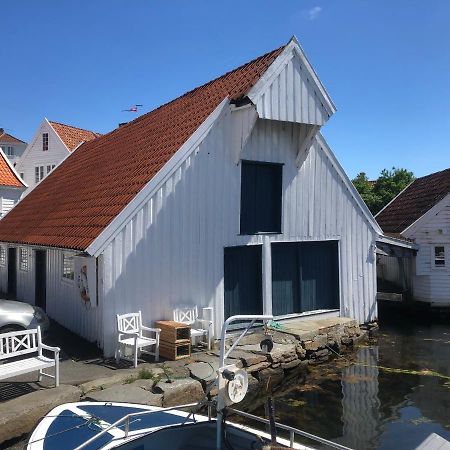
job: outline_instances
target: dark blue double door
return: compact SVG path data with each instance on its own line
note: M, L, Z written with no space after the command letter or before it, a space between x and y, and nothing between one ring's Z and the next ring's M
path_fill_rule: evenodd
M338 247L337 241L322 241L316 242L272 243L272 314L277 316L323 309L339 309L339 280ZM224 260L224 306L225 318L237 314L263 314L262 279L262 246L225 247Z

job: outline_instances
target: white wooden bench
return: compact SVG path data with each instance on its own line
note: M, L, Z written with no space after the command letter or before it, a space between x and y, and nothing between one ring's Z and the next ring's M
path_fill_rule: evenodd
M41 331L39 326L37 329L18 331L0 334L0 380L6 379L27 373L39 371L39 382L45 376L55 379L55 386L59 386L59 356L60 348L56 347L51 347L42 343ZM50 358L43 355L43 350L47 350L54 353L54 358ZM54 375L46 373L42 370L50 367L54 367Z

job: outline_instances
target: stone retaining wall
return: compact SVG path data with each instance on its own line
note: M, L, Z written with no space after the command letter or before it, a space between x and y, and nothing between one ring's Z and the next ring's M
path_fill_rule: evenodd
M76 387L68 385L57 388L34 392L0 404L0 444L4 441L27 433L35 427L39 418L56 405L69 401L85 400L111 401L136 403L167 407L196 402L205 397L205 393L209 391L212 396L217 395L217 389L213 385L218 369L218 350L208 352L194 353L190 359L155 364L151 363L140 364L138 369L119 371L112 376L84 383ZM282 324L282 330L270 330L274 345L270 352L263 352L260 347L260 343L265 337L262 331L258 329L243 338L226 362L245 369L249 375L249 392L239 407L250 410L263 402L270 380L270 388L275 394L288 386L297 384L305 378L308 365L324 362L337 353L344 353L352 350L354 344L363 340L377 327L375 323L360 326L352 319L338 318L330 322L330 326L322 326L327 321L321 321L321 326L305 331L304 322Z

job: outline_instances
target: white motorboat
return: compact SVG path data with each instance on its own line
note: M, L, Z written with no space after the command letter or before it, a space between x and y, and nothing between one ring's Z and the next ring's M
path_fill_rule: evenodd
M44 417L32 433L27 446L27 450L105 450L110 449L133 450L188 450L221 449L235 450L273 448L292 448L308 450L313 449L298 442L299 437L305 437L323 447L350 450L346 447L300 430L275 422L273 418L265 419L231 408L233 404L240 402L245 396L248 386L247 372L234 365L225 365L225 360L243 336L259 321L268 322L272 316L234 316L227 319L222 329L220 345L220 359L217 379L218 391L217 400L212 400L207 397L201 402L169 408L162 408L126 403L80 402L63 404L55 408ZM225 346L227 330L232 322L244 322L248 324L227 351ZM268 428L270 432L231 422L227 418L234 413L263 424L262 429ZM260 344L270 347L271 342L269 337ZM277 437L277 430L283 435ZM215 409L216 416L212 417Z

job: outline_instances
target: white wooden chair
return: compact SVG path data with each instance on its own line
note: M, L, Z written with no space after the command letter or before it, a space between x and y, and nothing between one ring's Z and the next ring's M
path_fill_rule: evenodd
M138 354L141 352L149 354L154 356L155 361L159 361L159 342L160 328L150 328L142 325L142 315L140 310L139 312L120 315L116 315L117 319L117 328L118 338L115 355L117 364L121 358L124 358L124 351L127 347L132 349L133 353L133 357L134 367L137 367ZM145 332L153 333L154 337L145 336ZM153 347L154 351L144 350L143 349L149 347Z
M207 346L209 351L211 348L211 343L213 336L212 308L208 307L202 308L202 318L199 317L198 312L198 306L193 306L191 307L182 307L175 309L173 313L174 321L190 325L191 329L191 342L195 344L195 338L200 337L205 337L207 340ZM208 319L204 318L207 314L210 315Z
M55 379L55 387L59 386L59 356L60 348L46 345L42 342L40 326L35 329L17 331L0 334L0 380L2 380L30 372L39 371L39 382L44 376ZM43 350L52 351L55 357L51 358L43 355ZM43 371L44 369L54 367L54 376Z

